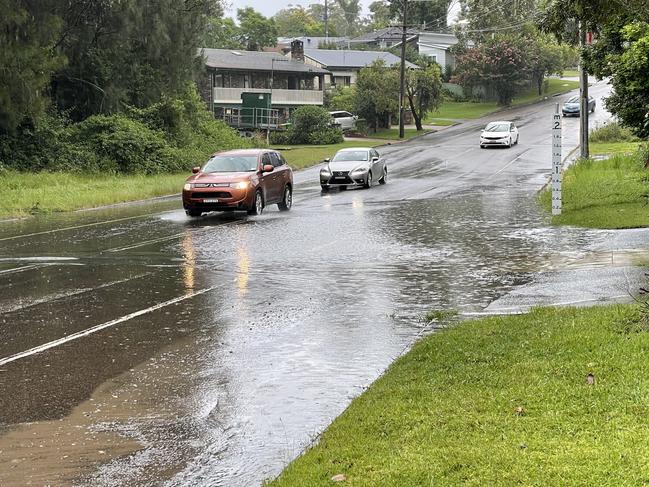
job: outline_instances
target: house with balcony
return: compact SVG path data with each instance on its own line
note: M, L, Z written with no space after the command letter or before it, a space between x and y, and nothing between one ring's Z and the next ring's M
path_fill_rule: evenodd
M304 54L305 62L313 67L326 70L329 73L324 75L324 84L326 88L335 87L344 87L354 85L357 79L358 73L361 69L373 63L378 60L382 60L386 66L392 66L400 64L400 58L389 52L381 51L343 50L309 49L305 49ZM409 69L418 69L417 65L406 61L406 67Z
M244 51L221 49L201 49L207 71L207 77L199 87L202 95L217 118L222 118L233 110L241 108L244 97L250 98L251 94L259 94L261 99L269 100L268 109L272 109L280 121L288 119L291 109L304 105L323 105L324 77L331 74L325 69L307 64L299 58L302 46L295 44L293 60L279 53Z

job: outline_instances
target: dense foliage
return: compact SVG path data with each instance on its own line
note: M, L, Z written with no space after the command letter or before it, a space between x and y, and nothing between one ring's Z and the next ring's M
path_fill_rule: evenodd
M442 90L441 71L439 67L435 62L419 69L408 70L406 74L406 97L414 119L417 131L423 130L422 121L426 116L428 112L438 109L442 101Z
M291 120L291 127L286 131L273 133L271 141L275 144L297 144L320 145L339 143L343 141L343 137L342 132L339 128L331 127L331 118L327 110L318 106L303 106L298 108L292 113Z
M223 124L213 120L197 93L194 81L200 77L204 66L198 50L209 19L223 13L218 0L124 0L117 2L106 0L34 1L0 0L2 15L0 19L0 114L0 165L20 170L105 171L115 173L152 173L185 170L202 161L210 153L218 149L244 146L248 143Z

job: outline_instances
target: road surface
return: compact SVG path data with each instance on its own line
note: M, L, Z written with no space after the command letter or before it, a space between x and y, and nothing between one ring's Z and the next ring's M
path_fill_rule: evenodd
M523 304L583 303L624 298L639 278L648 246L647 231L610 232L551 227L536 202L536 193L550 174L550 126L555 100L488 117L514 119L521 131L520 144L510 149L479 149L478 133L487 120L471 122L403 144L382 148L391 169L387 186L320 194L317 167L296 174L295 208L287 214L271 208L260 217L209 215L193 221L185 216L178 199L0 223L0 485L195 485L251 486L276 475L400 354L431 329L421 318L430 309L454 309L466 314L516 311ZM577 144L579 119L566 119L564 126L564 154ZM608 87L599 84L590 90L599 102L593 125L607 118L600 99ZM594 293L593 281L609 287Z

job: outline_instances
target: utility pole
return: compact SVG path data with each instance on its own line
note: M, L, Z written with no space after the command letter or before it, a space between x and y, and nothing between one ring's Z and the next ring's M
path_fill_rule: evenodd
M324 14L325 34L325 38L328 43L329 34L328 27L328 0L325 0L324 5Z
M580 76L580 156L583 160L589 158L589 122L588 99L588 74L584 65L583 59L581 59L579 72ZM586 44L586 33L585 24L582 20L580 24L580 45L583 51Z
M407 31L407 16L408 0L403 0L403 15L402 13L403 21L402 39L401 52L400 75L399 111L399 138L401 139L405 138L404 119L405 83L405 59L406 53Z

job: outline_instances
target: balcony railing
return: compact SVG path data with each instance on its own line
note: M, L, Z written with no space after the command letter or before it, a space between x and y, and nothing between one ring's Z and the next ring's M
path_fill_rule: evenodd
M323 92L318 90L300 90L278 89L272 89L272 101L273 105L323 105ZM243 92L254 93L270 93L270 89L240 88L214 88L213 95L215 104L241 104L241 95Z

